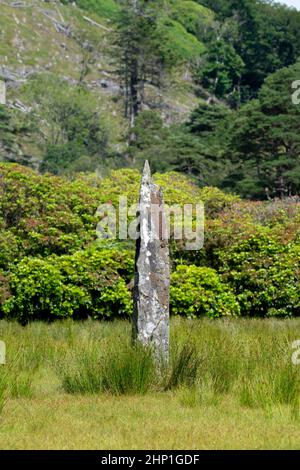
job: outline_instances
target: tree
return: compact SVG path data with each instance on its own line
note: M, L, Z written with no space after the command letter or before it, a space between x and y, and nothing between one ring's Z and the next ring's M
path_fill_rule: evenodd
M0 105L0 161L4 161L17 162L26 165L30 164L30 157L23 153L18 141L18 136L25 137L30 130L30 126L20 111L10 109L3 105Z
M230 111L225 105L213 103L209 104L205 103L201 103L192 113L189 120L188 125L191 132L203 138L213 137L212 136L216 131L219 125L229 114L231 115Z
M146 81L158 86L161 82L163 56L160 49L161 45L159 36L157 33L157 23L158 13L156 0L124 0L122 10L118 18L115 44L117 52L118 68L117 72L121 80L124 90L124 97L125 115L129 120L131 129L135 123L136 118L143 107L145 96L145 87Z
M135 140L130 146L130 152L135 158L136 164L140 167L145 159L149 160L154 171L162 172L172 170L188 174L197 180L200 185L215 185L221 182L224 176L225 166L221 157L220 146L224 133L220 126L229 110L224 106L202 104L194 111L189 122L185 124L166 127L160 115L153 111L143 111L136 120L136 124L133 130L136 136Z
M232 103L240 101L240 88L242 73L244 68L244 64L242 59L236 52L232 45L227 43L223 40L219 40L211 45L205 57L204 63L198 73L199 78L198 81L214 95L218 98L226 99Z
M11 119L10 115L5 107L6 106L0 105L0 144L3 153L6 149L12 145L13 141L12 129L11 124Z
M279 69L294 64L300 54L300 12L280 4L261 0L201 0L202 3L215 11L222 26L230 19L237 27L237 33L229 41L238 56L242 59L244 66L241 78L241 97L243 102L257 96L259 90L267 76ZM218 30L210 39L210 43L216 42L218 38Z
M76 162L83 157L87 157L90 162L87 169L92 170L101 164L107 153L107 141L106 132L101 123L92 95L82 87L71 87L65 80L49 75L34 77L27 85L29 95L36 105L32 113L32 118L40 138L40 144L44 155L40 170L60 174L72 167L76 170ZM47 95L43 92L47 88Z
M238 113L231 127L230 149L239 175L236 182L237 189L244 195L250 197L266 197L266 193L269 197L284 197L299 194L300 188L300 106L292 104L292 83L300 77L300 61L294 65L280 70L269 77L265 82L259 93L258 98L244 106Z

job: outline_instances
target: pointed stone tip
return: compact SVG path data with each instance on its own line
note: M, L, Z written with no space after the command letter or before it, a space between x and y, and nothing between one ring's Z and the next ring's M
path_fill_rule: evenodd
M151 172L150 167L148 160L146 160L144 165L143 174L144 175L146 175L151 176Z

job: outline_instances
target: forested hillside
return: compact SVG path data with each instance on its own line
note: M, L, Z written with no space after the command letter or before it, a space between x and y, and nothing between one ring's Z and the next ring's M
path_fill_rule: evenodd
M292 83L300 78L300 13L287 7L259 0L165 0L135 1L127 0L27 1L1 0L0 76L7 84L7 106L0 106L0 159L5 162L17 162L44 172L69 175L84 171L106 175L110 169L123 167L140 168L143 160L148 158L155 171L175 170L190 175L200 187L213 185L247 198L260 199L298 195L300 186L299 163L299 106L292 104Z

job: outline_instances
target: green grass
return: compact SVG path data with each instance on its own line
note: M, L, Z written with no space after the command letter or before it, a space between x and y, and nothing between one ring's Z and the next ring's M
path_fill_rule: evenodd
M200 4L190 0L170 0L170 4L173 18L177 21L181 23L188 32L197 35L201 27L212 25L214 18L214 13L209 9Z
M199 41L194 35L186 31L186 29L178 22L167 17L163 17L160 23L160 32L163 36L163 44L162 48L166 56L167 57L171 56L173 61L177 63L194 60L203 54L207 50L203 43Z
M162 448L189 449L300 448L300 422L299 411L300 367L291 364L292 342L300 338L300 320L255 320L231 319L215 321L203 320L173 320L171 331L172 352L169 368L157 371L149 351L130 347L130 326L127 322L103 323L89 321L84 323L64 322L51 324L33 323L24 328L15 323L0 321L0 338L7 343L7 364L0 367L0 449L75 449Z
M79 7L88 11L96 13L102 16L110 19L114 19L118 14L120 10L120 5L116 1L112 0L77 0L76 2Z

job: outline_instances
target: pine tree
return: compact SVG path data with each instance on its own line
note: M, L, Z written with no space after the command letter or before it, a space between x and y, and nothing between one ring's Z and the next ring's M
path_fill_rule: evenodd
M300 77L300 61L294 65L280 70L269 77L265 82L259 93L257 100L253 100L242 108L232 124L230 148L234 159L239 169L239 177L235 187L246 197L265 197L266 193L270 197L284 197L299 194L300 188L300 105L293 104L292 99L293 88L292 83Z
M135 123L136 118L143 107L145 99L145 84L148 82L160 87L163 67L163 58L160 48L160 42L157 33L157 24L158 16L157 1L137 0L124 0L123 7L118 19L117 30L115 44L117 52L118 69L117 72L120 78L124 91L124 102L125 116L129 119L130 127L133 128Z

